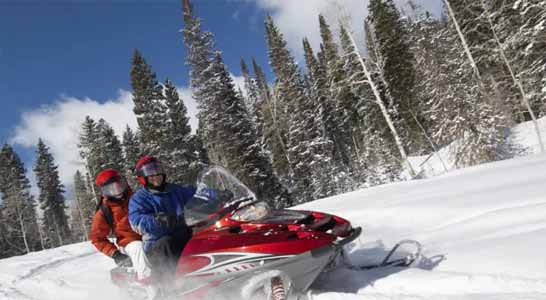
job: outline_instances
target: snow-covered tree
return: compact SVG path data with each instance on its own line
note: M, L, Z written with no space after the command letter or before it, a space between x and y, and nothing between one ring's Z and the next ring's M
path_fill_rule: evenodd
M169 171L169 178L174 182L182 184L193 184L197 177L199 171L206 162L200 159L198 145L195 144L195 138L192 134L186 107L183 101L179 96L177 89L170 80L166 80L165 85L165 103L166 107L165 126L167 127L165 139L161 141L162 146L161 150L166 158L166 165Z
M282 186L274 174L270 163L262 149L250 120L248 112L242 99L236 94L232 80L222 60L221 56L218 51L213 62L204 74L209 80L203 89L209 97L202 105L204 113L200 114L201 120L209 133L205 142L211 159L215 158L230 169L235 175L256 192L259 197L267 200L277 207L282 207L291 204L287 190Z
M343 70L347 75L345 84L351 87L352 93L359 98L355 104L357 116L360 120L360 137L355 133L354 142L358 154L353 172L354 179L362 185L370 186L395 181L400 173L401 159L401 154L394 137L398 135L395 126L389 126L390 116L386 108L386 103L383 99L384 95L383 89L377 74L365 69L366 65L360 59L358 50L351 39L350 34L342 24L340 28L340 43L343 54Z
M415 73L414 58L409 49L408 41L409 37L405 23L401 19L400 14L392 0L371 0L368 7L369 11L369 32L375 49L368 48L374 52L376 66L383 82L388 101L389 110L404 141L405 147L412 153L418 154L429 149L428 144L425 140L421 126L423 119L421 111L423 107L415 96Z
M126 178L129 184L135 191L138 187L138 183L136 179L135 166L138 160L141 156L140 143L138 139L138 134L133 132L133 130L127 125L124 133L123 134L122 144L125 164L123 169Z
M34 198L30 193L30 183L26 176L26 170L22 162L17 154L10 145L5 144L0 151L0 190L2 201L1 211L2 223L1 230L3 246L4 256L21 255L41 248L39 228L35 208L36 206Z
M161 150L161 141L166 137L165 118L165 112L166 110L163 91L163 86L156 80L156 75L138 50L135 49L132 61L132 68L130 73L134 108L133 110L136 115L142 148L143 153L149 155L156 156L161 159L165 158Z
M88 234L90 230L92 218L94 214L96 206L96 203L92 192L88 190L85 181L85 179L79 170L74 175L74 203L71 214L71 230L75 241L76 240L88 240Z
M53 157L49 151L49 149L40 138L37 145L37 158L34 169L37 181L37 185L39 189L39 194L38 198L42 212L43 210L42 225L45 240L47 247L58 247L70 242L71 235L66 212L67 207L65 203L64 192L64 187L60 181L58 167L55 163Z
M119 139L113 129L104 119L101 119L97 122L98 138L95 142L98 144L98 154L100 158L100 163L99 167L101 171L108 168L119 170L123 170L125 163L122 147Z

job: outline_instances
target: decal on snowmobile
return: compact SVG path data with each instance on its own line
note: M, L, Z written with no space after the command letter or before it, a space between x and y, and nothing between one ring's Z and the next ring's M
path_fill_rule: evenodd
M253 253L249 253L233 252L234 253L208 254L195 255L192 257L207 257L210 261L209 265L194 271L185 275L189 276L202 275L205 273L229 273L242 271L260 266L282 259L292 257L295 255L283 255L281 256L277 255Z

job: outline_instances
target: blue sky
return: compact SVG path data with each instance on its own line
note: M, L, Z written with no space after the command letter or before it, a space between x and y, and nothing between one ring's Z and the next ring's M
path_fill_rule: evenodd
M0 142L10 142L22 157L28 169L32 169L35 145L39 136L49 145L60 168L61 179L68 186L76 169L81 169L76 147L79 126L87 114L96 119L105 118L120 135L126 124L136 128L136 121L132 112L129 72L133 49L139 49L155 71L160 81L169 78L176 84L191 113L195 113L195 104L190 98L184 45L180 30L183 26L180 0L0 0L0 99L2 106L0 113ZM348 16L358 41L363 45L362 21L366 15L367 0L348 0L338 1L320 0L193 0L194 10L203 21L204 28L214 33L217 46L224 54L224 59L237 82L241 81L239 63L241 57L249 61L253 56L269 74L263 20L266 14L271 14L284 35L293 54L301 61L301 39L306 35L316 50L320 42L317 15L322 12L335 28L340 15ZM428 10L439 11L442 0L420 0L421 4Z
M168 77L178 85L186 85L188 72L184 63L185 53L182 37L178 30L183 27L179 1L126 1L115 1L111 4L95 1L72 1L46 1L41 4L24 2L18 4L8 1L0 1L0 66L0 95L3 105L0 115L0 141L6 141L13 133L13 127L18 123L21 113L59 100L61 96L86 97L100 101L116 97L119 89L130 90L129 75L131 57L134 48L138 48L152 66L161 81ZM264 12L250 2L229 2L208 0L196 3L196 8L210 30L215 33L218 46L226 53L225 58L234 73L238 72L239 57L250 57L255 55L262 64L267 64L262 22Z

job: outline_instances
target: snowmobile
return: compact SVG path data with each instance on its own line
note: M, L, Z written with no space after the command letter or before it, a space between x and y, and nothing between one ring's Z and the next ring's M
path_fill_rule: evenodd
M165 299L259 299L276 300L297 299L305 293L320 273L341 261L348 268L367 269L388 266L409 266L420 254L420 245L416 244L417 250L413 253L398 259L391 259L401 244L416 243L412 241L404 241L396 245L380 264L369 266L354 266L348 264L342 247L358 238L361 233L361 227L352 227L350 222L340 217L322 212L285 209L274 209L266 202L259 200L253 192L224 168L217 166L212 166L201 172L198 177L196 194L192 200L186 204L184 215L187 225L193 227L193 236L186 245L178 261L173 282L169 284ZM128 268L117 267L110 272L113 283L123 288L138 288L135 283L136 275Z

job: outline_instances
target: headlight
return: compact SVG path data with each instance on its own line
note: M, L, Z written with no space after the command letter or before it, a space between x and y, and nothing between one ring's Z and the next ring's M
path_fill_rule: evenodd
M244 222L259 220L264 218L270 214L271 210L270 206L264 202L258 202L243 208L232 215L231 218L232 220Z

